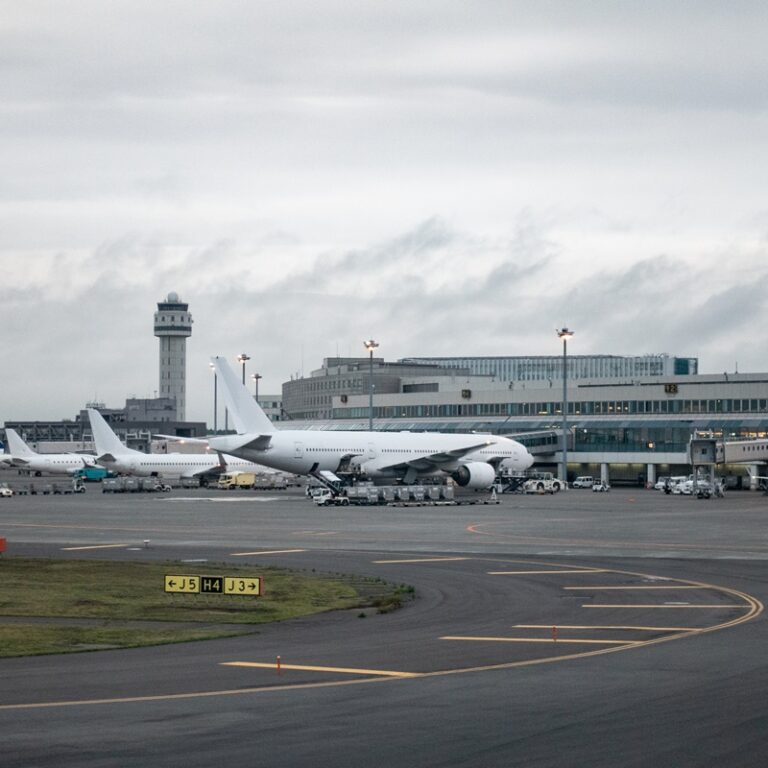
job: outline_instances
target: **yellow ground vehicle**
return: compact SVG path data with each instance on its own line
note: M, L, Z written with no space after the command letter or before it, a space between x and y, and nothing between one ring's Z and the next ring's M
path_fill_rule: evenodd
M233 490L238 488L243 489L250 489L254 486L256 479L255 473L245 472L233 472L231 473L222 473L219 478L217 486L220 489Z

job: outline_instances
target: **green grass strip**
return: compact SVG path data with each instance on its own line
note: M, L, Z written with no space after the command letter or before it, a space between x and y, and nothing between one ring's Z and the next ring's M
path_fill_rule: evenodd
M88 560L56 560L4 557L0 561L0 657L136 646L229 636L252 630L231 625L251 625L289 619L319 612L373 606L382 612L398 607L404 597L412 597L412 591L376 580L340 575L318 575L270 567L174 562L159 563ZM262 597L168 594L163 591L165 574L262 577L265 591ZM109 626L115 622L147 622L136 626ZM90 620L87 626L74 626L65 620ZM152 626L152 622L179 622L179 626ZM3 623L1 617L22 617L20 621ZM34 621L20 623L24 617L34 617Z

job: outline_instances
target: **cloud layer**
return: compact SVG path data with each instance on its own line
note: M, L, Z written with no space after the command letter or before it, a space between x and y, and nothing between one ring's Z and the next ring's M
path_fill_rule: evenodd
M768 14L762 3L740 3L738 13L720 3L441 2L361 4L328 1L292 4L81 2L4 4L0 48L0 327L8 361L0 376L0 419L69 417L93 396L118 406L130 394L151 396L157 388L157 342L151 337L154 305L173 289L189 302L196 323L189 347L189 417L211 420L211 386L206 361L210 354L250 353L249 372L260 371L262 392L336 354L363 354L362 339L376 337L385 357L438 354L547 354L556 351L555 326L575 327L574 352L633 354L662 351L700 357L703 371L767 369L759 333L766 314L762 298L768 218L764 192L767 54L760 36Z

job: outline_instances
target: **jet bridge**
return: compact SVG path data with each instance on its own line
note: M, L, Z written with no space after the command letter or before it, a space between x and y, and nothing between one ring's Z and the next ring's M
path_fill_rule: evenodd
M714 479L715 466L719 464L734 464L753 465L747 470L750 477L750 487L755 490L758 486L758 480L766 480L758 475L757 465L768 463L768 439L753 439L731 440L719 438L707 434L693 433L689 445L689 459L695 479L697 475L697 468L709 469L710 478Z

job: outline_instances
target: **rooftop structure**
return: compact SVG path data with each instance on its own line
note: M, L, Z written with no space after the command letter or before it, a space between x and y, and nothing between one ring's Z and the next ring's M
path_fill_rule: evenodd
M668 376L698 374L698 358L676 357L663 353L634 356L606 355L568 355L568 379L638 378L649 376ZM414 365L435 365L467 369L471 374L492 376L501 381L545 381L562 379L563 365L561 355L543 356L442 357L419 357L403 358L399 362Z

